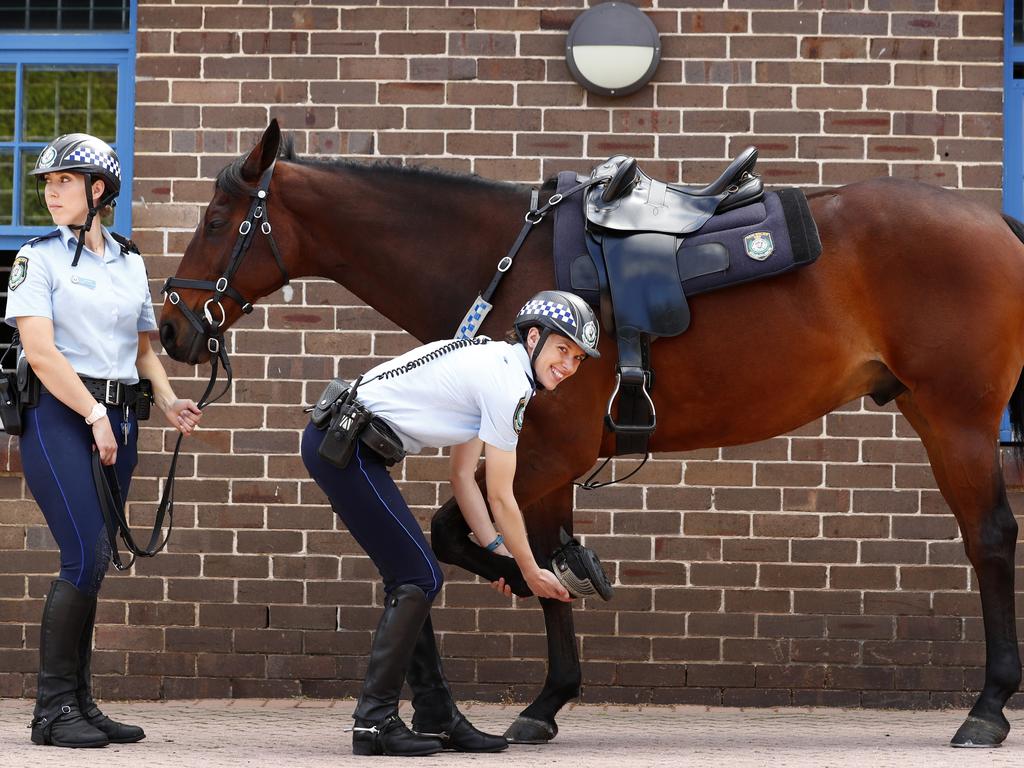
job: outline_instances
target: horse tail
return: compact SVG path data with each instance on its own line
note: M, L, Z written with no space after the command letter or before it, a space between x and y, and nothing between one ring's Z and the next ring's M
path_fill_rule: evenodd
M1009 406L1009 414L1013 444L1010 450L1018 463L1024 462L1024 372L1023 370L1010 397ZM1017 238L1024 244L1024 223L1017 219L1006 214L1002 214L1003 219Z

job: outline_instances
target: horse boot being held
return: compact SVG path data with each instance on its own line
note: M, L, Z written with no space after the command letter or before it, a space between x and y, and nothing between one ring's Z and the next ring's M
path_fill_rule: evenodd
M485 753L502 751L508 747L508 742L504 736L492 735L478 730L457 708L448 683L444 675L430 616L428 615L420 632L407 676L407 680L413 693L413 729L417 734L440 737L446 748L461 752Z
M79 657L76 696L82 715L91 725L105 734L111 743L135 743L145 738L145 731L139 726L123 724L113 720L103 713L93 699L91 689L91 661L97 602L95 595L91 600L91 608L81 635L79 646Z
M61 579L53 581L44 606L40 630L40 662L37 687L37 699L31 726L31 739L34 744L78 748L106 746L109 742L108 736L88 722L82 715L76 695L78 678L79 644L91 607L95 605L95 599L78 590L71 582Z
M398 715L399 696L420 630L430 610L430 602L423 591L415 585L400 585L386 597L384 611L374 636L368 667L361 694L354 714L355 724L353 731L353 755L423 756L440 752L444 746L439 738L423 736L411 732Z

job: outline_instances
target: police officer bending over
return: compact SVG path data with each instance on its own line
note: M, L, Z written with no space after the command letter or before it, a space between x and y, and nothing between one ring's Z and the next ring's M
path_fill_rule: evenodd
M387 465L423 448L451 446L451 470L454 495L482 547L501 553L502 537L534 595L568 601L569 594L552 572L539 567L529 546L525 524L513 493L517 443L526 407L537 389L553 389L575 373L586 356L597 357L598 324L590 307L574 294L546 290L526 304L515 320L515 343L484 340L428 343L369 371L357 383L355 399L328 388L302 438L302 456L309 473L329 498L333 508L380 571L386 594L384 611L373 640L366 677L354 715L353 753L365 755L428 755L446 748L469 752L493 752L507 748L506 739L480 732L458 711L442 669L429 612L443 582L441 569L417 522L388 473ZM413 731L398 717L399 694L406 678L413 693ZM473 477L482 451L486 459L487 503ZM488 515L488 505L503 535L498 537ZM327 428L325 408L334 408Z
M91 696L90 663L98 594L111 554L91 469L91 452L98 451L103 465L113 465L125 496L137 461L137 410L148 410L150 391L139 385L140 375L151 382L153 400L173 427L189 435L202 415L192 400L177 399L146 334L156 327L145 266L134 245L103 228L99 217L112 206L121 186L120 165L115 152L103 141L83 133L60 136L44 148L32 173L45 184L44 200L57 229L24 245L17 255L9 279L6 323L17 327L28 363L41 384L37 404L26 409L20 445L25 479L60 549L60 572L46 598L40 630L40 669L31 738L34 743L67 747L96 747L142 740L143 729L113 721L101 712Z

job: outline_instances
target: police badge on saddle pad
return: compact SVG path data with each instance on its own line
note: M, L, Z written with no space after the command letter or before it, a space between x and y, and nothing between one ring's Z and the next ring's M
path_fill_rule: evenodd
M746 255L751 258L759 261L763 261L769 257L774 251L774 244L771 232L765 231L758 231L745 236L743 240Z

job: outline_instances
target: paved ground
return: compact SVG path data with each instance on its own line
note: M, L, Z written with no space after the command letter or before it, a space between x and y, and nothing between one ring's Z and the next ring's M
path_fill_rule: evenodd
M992 750L954 750L945 745L959 723L961 713L823 709L731 709L727 708L583 705L568 707L559 719L561 731L556 740L544 746L514 746L498 755L460 755L449 753L420 759L431 766L514 767L569 766L591 768L632 768L636 766L698 766L711 768L786 767L925 768L1024 765L1024 711L1010 712L1013 730L1004 747ZM351 722L352 701L288 700L215 700L157 703L108 703L104 710L146 727L148 738L139 744L77 751L32 746L28 738L31 701L6 699L0 701L0 764L5 768L31 768L42 766L89 768L131 763L152 768L224 768L242 766L317 768L373 762L350 754L350 736L341 730ZM487 704L467 704L462 708L476 724L501 732L517 713L518 708Z

